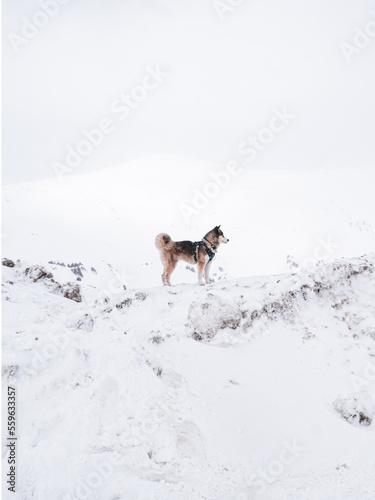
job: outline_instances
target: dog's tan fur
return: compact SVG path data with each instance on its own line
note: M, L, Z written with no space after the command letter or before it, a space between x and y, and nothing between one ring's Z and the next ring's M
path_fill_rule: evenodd
M203 279L203 272L207 284L209 281L209 272L212 260L209 260L204 246L200 245L194 250L193 242L189 241L184 241L174 242L168 234L161 233L156 236L155 243L160 252L160 256L164 269L162 276L162 281L164 285L171 286L170 277L176 266L179 260L184 260L190 264L195 265L194 251L197 259L198 271L198 281L200 285L204 285ZM218 225L204 236L203 240L212 251L216 253L220 244L229 242Z

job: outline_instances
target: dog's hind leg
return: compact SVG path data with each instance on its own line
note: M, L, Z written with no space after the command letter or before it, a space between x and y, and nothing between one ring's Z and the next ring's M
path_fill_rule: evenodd
M162 278L162 282L165 287L167 285L166 276L166 268L164 268L164 271L161 277Z
M170 277L176 266L178 261L177 260L173 261L171 260L168 264L166 268L165 275L166 284L169 286L172 286L170 282Z

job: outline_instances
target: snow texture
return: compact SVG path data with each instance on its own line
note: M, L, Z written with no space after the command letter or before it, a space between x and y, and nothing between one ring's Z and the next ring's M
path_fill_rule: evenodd
M222 167L182 158L152 157L89 174L4 187L3 262L3 390L8 383L17 388L17 492L12 494L3 485L3 497L18 500L365 500L375 499L374 420L375 384L375 212L373 190L374 170L370 168L311 172L242 172L187 224L180 211L181 203L192 204L196 188L200 191ZM198 242L207 231L219 223L231 242L221 246L212 264L210 285L197 286L197 273L180 262L172 276L173 287L161 287L161 264L154 243L155 234L166 231L176 241L188 239ZM8 452L3 440L3 458Z
M135 500L190 499L230 500L271 499L371 499L375 493L373 470L375 371L374 253L360 258L344 259L295 274L245 278L203 286L183 285L170 288L131 289L108 297L83 279L81 286L82 301L70 300L50 285L58 265L18 262L13 268L3 264L4 328L4 382L18 387L18 449L19 465L17 499L130 499ZM71 269L59 266L68 279Z

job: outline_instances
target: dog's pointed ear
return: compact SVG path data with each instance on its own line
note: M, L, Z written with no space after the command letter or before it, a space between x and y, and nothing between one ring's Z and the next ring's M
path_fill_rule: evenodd
M220 229L221 225L218 225L217 228Z

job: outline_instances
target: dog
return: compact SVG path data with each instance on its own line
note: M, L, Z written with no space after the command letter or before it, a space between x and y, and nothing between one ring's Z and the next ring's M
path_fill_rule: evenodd
M155 239L155 247L159 250L161 259L164 269L162 276L162 282L164 286L172 286L170 282L170 277L176 266L179 260L183 260L189 263L198 265L198 283L202 286L205 284L202 279L204 273L206 283L209 283L209 273L213 258L217 252L218 248L221 243L228 243L229 239L225 237L219 225L210 231L203 237L202 241L197 242L185 241L174 242L168 234L164 233L158 234Z

